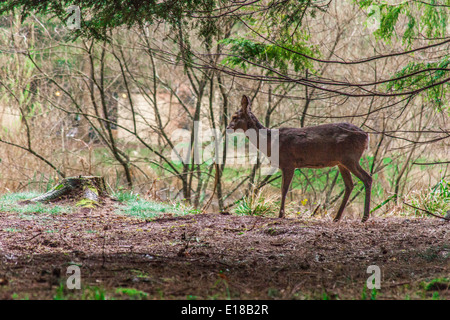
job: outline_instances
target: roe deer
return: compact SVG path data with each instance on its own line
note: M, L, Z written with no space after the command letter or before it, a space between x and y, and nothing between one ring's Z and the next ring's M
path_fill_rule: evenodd
M362 219L363 223L369 218L370 198L372 179L370 175L359 165L359 161L364 151L368 146L368 134L356 126L348 123L337 123L301 128L279 128L279 167L282 172L282 196L279 217L284 218L285 199L294 173L296 168L318 168L338 166L345 184L345 194L334 221L339 221L346 205L353 188L353 183L350 172L360 179L364 183L365 191L365 199L364 214ZM249 129L260 130L265 128L270 136L270 131L261 124L252 112L250 99L244 95L241 101L241 109L234 114L227 129L247 131ZM259 149L259 142L255 145Z

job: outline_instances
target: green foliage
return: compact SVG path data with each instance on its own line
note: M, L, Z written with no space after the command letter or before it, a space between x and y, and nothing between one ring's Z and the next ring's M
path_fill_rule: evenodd
M380 9L382 13L380 24L380 28L374 34L380 38L387 40L392 37L394 32L394 28L398 20L402 7L401 5L397 6L390 6L385 4L380 6Z
M373 16L376 12L380 12L380 27L374 33L375 37L389 42L394 37L398 37L396 30L396 26L404 17L407 21L405 29L402 36L402 41L410 47L413 40L419 34L423 34L429 38L438 38L445 37L446 29L449 21L448 8L444 6L437 5L437 1L397 1L393 2L374 0L367 0L357 1L355 2L362 8L366 10L375 7L380 10L372 10L368 17ZM445 3L450 6L450 1L440 1L439 4Z
M446 55L436 62L421 63L411 62L393 76L393 79L397 79L399 80L392 81L387 84L387 89L397 91L410 91L415 90L433 85L449 77L450 71L449 67L450 61L450 55ZM434 104L440 112L445 103L443 98L445 93L448 92L448 85L444 83L445 84L436 85L425 91L424 96L426 100ZM411 74L415 74L412 76L407 76Z
M435 214L444 216L449 209L450 211L450 183L443 179L441 179L436 185L428 189L412 193L408 196L406 200L414 206L420 208L427 210ZM406 206L403 207L406 211L418 216L423 216L427 214L422 211Z
M366 283L363 288L362 294L361 295L361 299L364 300L370 299L371 300L376 300L377 294L378 294L378 290L376 288L372 288L371 292L370 290L370 294L369 296L367 292L368 290Z
M239 201L235 207L234 212L240 215L258 215L262 216L267 215L271 215L277 213L278 207L273 198L269 198L262 195L262 188L257 192L251 192L249 196L244 197L243 199Z
M53 298L53 300L67 300L68 298L65 292L65 287L64 283L61 283L58 288L57 287L56 293Z
M437 279L433 279L430 281L425 281L421 283L422 288L426 291L433 291L433 295L431 299L436 300L440 299L439 293L436 291L445 291L449 290L450 286L450 278L435 278Z
M274 288L268 288L268 290L267 295L271 298L273 299L280 298L281 295L278 289Z
M11 228L4 228L3 231L6 232L11 232L13 233L18 232L22 232L22 231L21 229Z
M441 300L441 298L439 294L439 292L433 292L432 300Z
M444 6L438 6L436 1L429 1L430 4L420 3L418 1L418 10L420 10L422 19L421 20L421 25L422 29L427 37L432 38L444 37L445 35L449 17L448 13L448 9ZM449 1L443 1L449 5L450 3Z
M106 292L104 288L99 287L95 286L88 286L82 289L81 300L107 300ZM75 298L79 291L77 290L68 290L66 287L64 282L62 282L57 289L55 295L53 296L53 300L67 300Z
M117 288L116 291L117 294L124 294L130 297L131 299L136 300L142 300L147 298L148 296L149 295L145 292L132 288L124 288L120 287L122 288Z
M0 196L0 212L16 212L22 214L33 213L50 214L54 214L54 215L71 212L71 208L70 207L39 203L34 203L22 205L18 202L32 198L40 194L31 192L25 192L23 193L11 193Z
M180 216L190 214L196 214L200 212L200 211L186 204L180 202L176 203L172 203L158 202L147 200L141 199L139 195L132 192L127 195L126 193L119 193L119 198L117 192L115 195L122 203L118 208L117 212L145 219L150 219L155 218L160 215L166 213L171 213L177 216Z
M408 47L412 46L414 40L420 35L427 37L431 41L438 38L446 38L449 16L448 6L450 5L450 0L438 2L434 1L406 1L391 3L388 1L362 0L364 1L356 1L360 7L371 12L368 17L379 19L379 28L374 31L374 35L379 39L387 42L391 42L393 38L397 38L401 37L402 42ZM448 77L449 73L448 67L450 60L448 55L435 62L411 62L393 76L392 79L401 78L387 83L387 89L397 92L408 91L412 91L430 87L424 91L423 95L426 101L433 103L440 112L445 104L444 97L448 90L448 86L446 83L438 85L434 84L444 81Z
M0 15L8 13L15 9L21 10L23 19L33 14L44 15L48 15L65 22L69 19L70 13L66 11L71 5L75 5L80 8L81 18L81 27L72 31L71 36L74 39L81 36L101 40L108 40L108 33L111 29L123 26L130 27L136 25L141 25L146 22L151 23L159 22L163 20L173 26L177 26L181 23L193 13L210 11L215 5L218 2L223 4L226 1L205 0L163 1L150 0L146 1L124 0L67 0L63 1L57 0L10 0L0 3ZM202 19L197 22L197 26L201 26L203 35L216 32L217 28L207 19Z
M316 56L318 52L315 48L310 46L305 42L300 41L295 43L284 43L280 45L274 44L269 44L243 38L227 38L220 42L225 45L230 45L231 56L224 59L221 63L234 67L238 66L245 70L253 64L262 65L268 65L280 72L286 73L291 65L296 73L306 69L313 70L313 66L311 62L306 56ZM274 72L270 71L269 74Z
M107 300L106 293L105 289L100 287L94 286L93 287L89 286L85 288L84 288L82 296L83 301L84 300Z
M140 199L140 195L139 194L132 191L125 191L121 189L119 189L119 190L113 193L113 197L117 199L120 202L125 202L136 201Z

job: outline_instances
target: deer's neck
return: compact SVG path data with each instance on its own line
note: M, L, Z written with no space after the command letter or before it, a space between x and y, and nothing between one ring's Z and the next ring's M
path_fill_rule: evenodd
M248 135L250 142L254 145L267 156L271 155L270 148L271 130L267 128L252 114L250 115L249 129L253 129L255 133L255 136Z

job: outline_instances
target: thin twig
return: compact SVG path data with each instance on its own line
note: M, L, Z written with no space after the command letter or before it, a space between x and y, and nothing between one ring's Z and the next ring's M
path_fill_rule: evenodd
M422 209L409 204L405 202L402 202L406 205L410 207L424 212L435 217L446 220L446 221L450 221L450 217L445 217L437 215L425 209Z
M25 241L29 241L43 234L41 233L43 232L40 232L38 233L32 237L30 238L25 240Z

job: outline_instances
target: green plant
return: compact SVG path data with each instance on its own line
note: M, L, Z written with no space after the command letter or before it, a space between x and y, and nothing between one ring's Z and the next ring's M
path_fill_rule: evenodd
M55 215L71 212L71 208L67 206L61 206L41 203L19 204L21 200L22 201L32 198L40 194L33 192L27 192L23 193L10 193L0 196L0 211L7 212L16 212L21 214L34 213L50 214Z
M123 191L123 189L122 188L118 188L120 189L114 192L113 192L112 196L115 198L120 202L138 201L140 199L140 195L132 191Z
M266 197L262 195L262 188L256 192L250 192L250 194L238 202L234 210L234 212L240 215L261 215L261 216L265 215L276 214L278 207L275 202L274 197Z
M366 285L366 283L363 288L362 294L361 297L362 300L367 300L369 298L371 300L376 300L376 298L378 294L378 290L376 288L372 288L372 290L370 292L370 296L368 296L368 292L367 294L368 289Z
M65 292L65 287L64 283L60 283L59 287L57 288L56 293L53 298L53 300L67 300L67 296Z
M190 214L198 214L200 211L191 206L181 202L173 203L159 202L141 199L140 195L132 192L123 192L114 194L121 203L118 207L117 212L145 219L152 219L163 213L171 213L177 216L180 216Z
M418 252L418 256L422 258L428 262L431 262L436 260L439 261L444 261L450 257L450 253L445 254L443 255L439 253L442 252L447 252L450 248L450 246L444 245L442 246L430 247L424 251L419 253Z
M146 299L148 296L149 295L145 292L132 288L124 288L120 287L122 288L117 288L116 291L117 294L124 294L128 296L132 299L139 300Z
M371 292L371 295L370 300L376 300L377 294L378 294L378 290L375 288L373 288Z
M94 287L88 286L83 290L82 299L85 300L107 300L106 293L105 295L105 290L102 288L95 286Z
M296 51L310 56L314 56L318 54L318 50L313 46L308 45L306 42L299 39L293 44L288 43L284 43L284 49L277 45L260 42L243 38L229 38L221 40L221 44L228 45L233 54L225 58L221 63L234 67L238 66L245 70L250 66L249 61L255 62L264 61L271 63L274 67L286 72L290 66L296 71L304 70L306 68L313 70L313 66L310 61L303 56L292 52ZM304 34L300 34L306 41L308 37Z
M441 215L445 215L450 209L450 184L445 179L441 179L437 184L430 188L412 193L407 197L406 202L411 203L412 206L423 209L436 214ZM411 214L418 216L424 216L427 214L420 210L406 206L405 207L405 211Z
M268 292L267 295L271 298L276 299L274 298L279 298L281 296L279 290L275 288L268 288Z
M448 290L450 287L450 278L437 278L432 280L428 282L422 282L422 284L421 284L425 291L445 290Z
M138 278L144 279L148 279L149 277L149 275L140 270L139 270L134 269L130 271L133 272L136 276Z
M3 231L6 232L13 232L11 233L18 232L22 232L22 231L21 229L9 228L4 228Z

